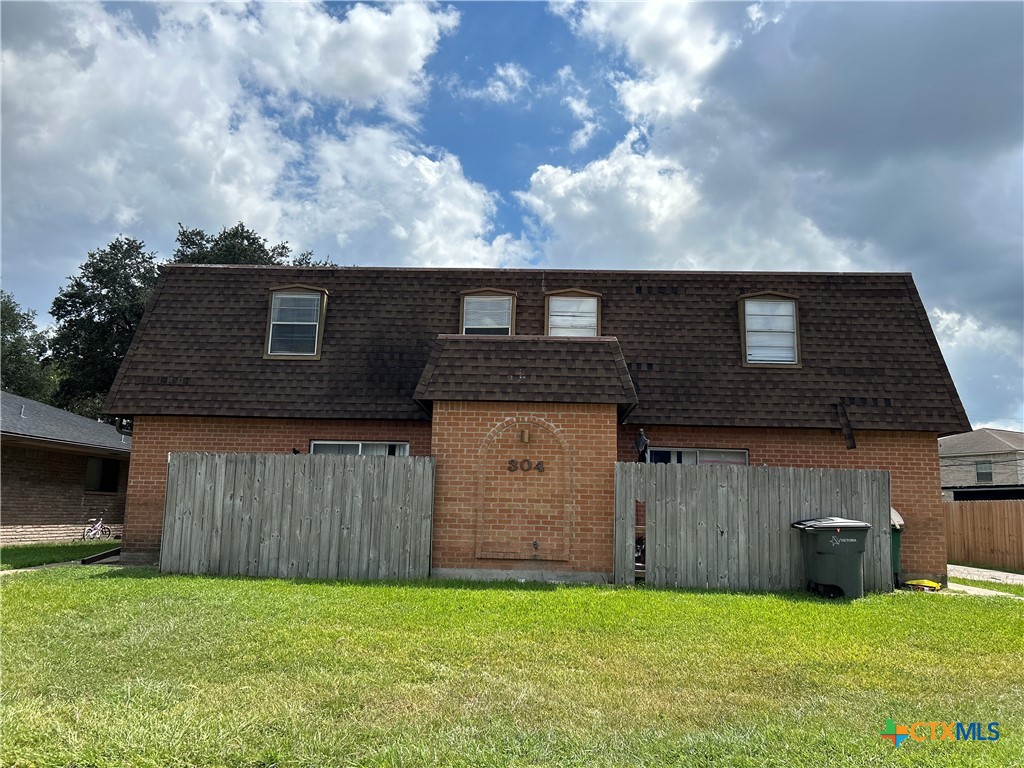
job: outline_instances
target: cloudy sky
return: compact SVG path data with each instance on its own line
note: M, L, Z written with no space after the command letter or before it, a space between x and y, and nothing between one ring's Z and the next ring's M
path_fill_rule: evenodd
M178 223L214 232L241 220L268 238L343 264L757 270L912 271L973 424L1024 429L1024 9L1020 3L565 4L505 3L387 5L40 3L2 3L2 285L45 322L50 301L87 253L122 233L139 238L164 257L171 254Z

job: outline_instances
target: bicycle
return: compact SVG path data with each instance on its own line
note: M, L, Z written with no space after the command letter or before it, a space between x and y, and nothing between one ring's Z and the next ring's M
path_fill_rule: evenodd
M101 516L98 518L90 518L88 521L89 525L86 525L83 531L83 540L89 540L102 538L107 539L111 538L112 534L110 527L103 523L103 517Z

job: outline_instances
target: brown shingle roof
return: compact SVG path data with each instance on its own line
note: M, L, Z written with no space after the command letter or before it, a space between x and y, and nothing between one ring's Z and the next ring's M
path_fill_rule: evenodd
M535 336L514 336L510 337L443 335L437 338L414 395L420 401L450 400L483 401L610 403L627 406L637 404L637 396L618 342L614 337L566 338Z
M628 419L629 423L708 426L773 426L837 428L837 407L842 404L854 429L922 430L945 434L970 428L911 277L903 274L834 274L345 268L225 267L177 265L167 266L106 403L107 412L120 415L165 414L325 418L427 419L413 398L436 337L459 332L460 292L485 287L516 291L516 334L544 334L545 292L575 288L601 293L601 333L617 338L640 403ZM798 368L743 367L737 300L761 290L798 296L801 364ZM329 290L322 355L319 361L263 360L270 287L300 283Z

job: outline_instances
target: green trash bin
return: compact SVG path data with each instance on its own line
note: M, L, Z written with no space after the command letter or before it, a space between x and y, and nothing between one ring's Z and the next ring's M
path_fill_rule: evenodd
M831 598L858 598L864 596L863 561L867 535L872 525L863 521L832 517L821 517L793 522L792 527L801 531L807 587L809 591Z
M894 587L899 588L901 584L901 541L904 524L903 518L894 508L890 508L891 543L892 566Z

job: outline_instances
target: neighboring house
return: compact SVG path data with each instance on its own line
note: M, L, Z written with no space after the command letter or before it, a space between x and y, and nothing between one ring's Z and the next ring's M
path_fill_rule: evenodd
M131 440L117 432L115 427L3 391L0 395L0 449L2 456L0 467L0 543L7 545L19 543L73 540L81 536L88 518L102 516L117 534L123 521Z
M108 414L134 418L134 451L126 510L125 551L131 559L154 559L160 547L168 451L240 451L434 455L436 461L432 573L471 576L509 569L525 577L554 572L567 579L603 579L612 571L614 463L637 460L634 442L644 429L655 461L890 470L892 504L906 520L902 549L904 577L945 578L944 518L941 510L937 437L971 428L912 280L907 274L833 274L263 267L167 265L106 402ZM520 471L542 461L546 471Z
M1024 433L1012 431L984 428L973 431L942 437L939 441L939 450L943 496L951 500L989 500L1024 499Z

